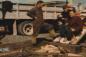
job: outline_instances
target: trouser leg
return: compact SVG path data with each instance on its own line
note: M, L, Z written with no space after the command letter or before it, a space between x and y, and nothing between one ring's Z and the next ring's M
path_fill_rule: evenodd
M5 19L5 16L7 11L2 11L2 19Z
M32 41L32 43L35 44L37 43L37 40L36 39L38 35L40 29L40 25L42 24L35 24L37 25L33 24L33 32L34 32L32 36L31 35Z
M49 35L52 37L56 37L57 36L53 26L51 24L45 23L44 22L43 27L47 30L48 30Z

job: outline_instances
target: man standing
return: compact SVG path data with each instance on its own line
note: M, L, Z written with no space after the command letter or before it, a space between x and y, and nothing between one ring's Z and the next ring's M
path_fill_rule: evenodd
M44 23L43 14L42 7L44 6L44 2L42 1L38 1L36 4L36 6L30 10L27 14L29 16L32 18L33 18L34 22L33 20L33 32L34 32L32 36L32 43L35 44L36 44L36 38L41 27L43 26L43 28L47 28L45 29L49 30L49 34L53 36L57 36L55 34L55 32L51 25L46 23Z

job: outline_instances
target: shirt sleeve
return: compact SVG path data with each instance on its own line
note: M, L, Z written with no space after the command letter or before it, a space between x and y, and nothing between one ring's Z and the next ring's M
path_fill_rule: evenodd
M32 9L28 11L27 15L34 19L35 17L35 9L33 7Z

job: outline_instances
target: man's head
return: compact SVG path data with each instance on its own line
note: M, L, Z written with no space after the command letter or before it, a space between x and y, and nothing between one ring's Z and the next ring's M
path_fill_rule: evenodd
M70 11L69 12L69 16L71 17L75 16L75 12L72 10Z
M45 5L43 1L38 1L36 4L37 7L40 8L41 8Z

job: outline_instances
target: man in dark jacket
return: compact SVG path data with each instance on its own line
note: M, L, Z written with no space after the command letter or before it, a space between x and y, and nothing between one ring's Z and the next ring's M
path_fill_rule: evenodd
M70 43L73 44L77 44L83 36L85 34L82 34L83 27L83 23L80 17L75 15L75 12L71 11L69 11L70 18L69 19L69 26L72 32L73 36Z
M71 29L74 35L76 36L80 34L83 28L83 24L81 18L79 16L75 16L75 13L72 11L69 12L70 17L68 23L69 21L69 26Z
M34 32L32 36L32 43L35 44L36 44L36 38L41 27L43 26L45 29L45 26L47 30L49 30L50 35L55 36L55 32L51 25L46 23L44 23L43 14L42 7L44 6L44 2L42 1L38 1L35 7L30 10L27 14L29 16L32 18L33 18L34 22L33 20L33 32Z

